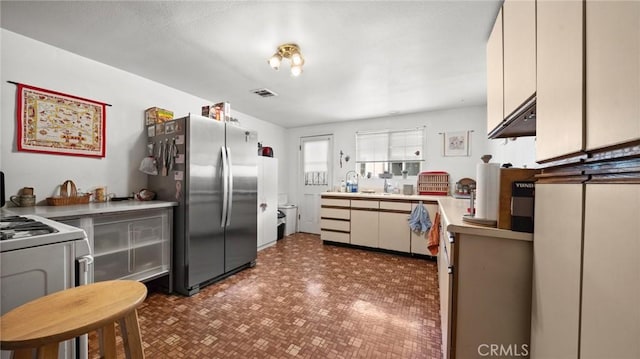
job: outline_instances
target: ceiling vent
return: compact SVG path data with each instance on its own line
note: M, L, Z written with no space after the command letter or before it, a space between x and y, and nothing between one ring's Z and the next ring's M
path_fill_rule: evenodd
M266 88L263 88L259 89L251 90L251 92L258 95L262 97L271 97L278 96L278 94Z

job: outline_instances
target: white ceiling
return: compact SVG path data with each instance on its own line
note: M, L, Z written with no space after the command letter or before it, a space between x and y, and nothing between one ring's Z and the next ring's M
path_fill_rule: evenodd
M475 105L486 104L485 44L502 0L480 1L125 1L121 2L69 1L1 1L1 27L6 29L216 102L229 101L233 109L285 127L292 127ZM273 71L266 62L278 45L287 42L297 42L305 58L304 73L298 78L290 77L288 64L283 64L280 71ZM278 97L262 98L249 92L264 87L278 93Z

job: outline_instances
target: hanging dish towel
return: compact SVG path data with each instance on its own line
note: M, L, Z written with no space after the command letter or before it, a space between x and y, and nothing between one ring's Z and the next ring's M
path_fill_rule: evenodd
M409 218L409 226L411 230L419 234L423 234L429 231L432 225L429 216L428 212L423 205L421 201L412 212Z
M434 220L430 230L428 234L428 249L431 255L437 255L439 250L440 226L440 220L441 220L439 212L436 213Z

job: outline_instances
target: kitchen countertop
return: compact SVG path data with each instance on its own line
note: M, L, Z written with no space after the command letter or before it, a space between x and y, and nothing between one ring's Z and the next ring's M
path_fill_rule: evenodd
M389 194L378 193L348 192L324 192L321 196L332 197L357 198L360 199L366 198L377 199L384 199L420 201L429 201L436 202L446 196L420 195Z
M21 215L30 214L53 219L67 217L73 217L100 214L153 209L177 206L177 202L157 201L146 201L128 200L126 201L114 201L99 203L93 202L88 204L84 204L63 206L44 206L22 207L10 207L1 209L2 215Z
M357 198L360 199L369 198L379 200L391 199L396 200L425 201L437 202L441 210L440 212L443 217L443 222L447 224L446 229L448 232L509 239L528 241L533 241L533 233L519 232L508 230L474 225L463 221L463 216L468 213L469 199L459 199L449 196L410 195L396 194L366 193L324 192L321 196L328 197Z

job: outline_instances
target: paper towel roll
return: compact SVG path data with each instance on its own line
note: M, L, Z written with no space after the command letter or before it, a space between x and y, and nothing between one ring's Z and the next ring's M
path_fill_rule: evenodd
M499 205L499 180L500 168L498 163L482 163L477 164L476 173L476 212L475 217L477 218L491 220L497 220Z

